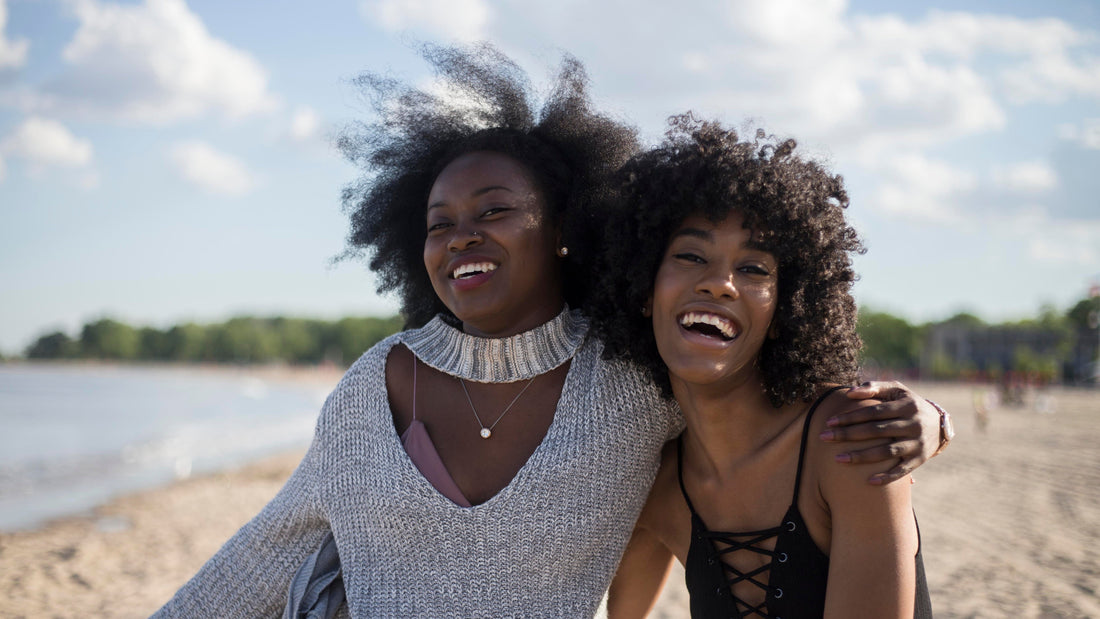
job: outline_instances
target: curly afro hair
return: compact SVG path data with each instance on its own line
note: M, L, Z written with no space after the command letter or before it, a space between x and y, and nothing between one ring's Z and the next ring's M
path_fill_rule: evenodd
M408 86L390 78L367 73L356 79L377 114L377 121L351 126L337 140L344 155L363 170L363 176L343 191L343 204L352 221L345 258L366 256L379 281L378 292L398 294L407 329L423 325L438 313L453 316L436 296L423 264L427 197L436 177L449 162L466 153L483 150L503 153L527 167L553 215L561 222L563 242L570 250L563 264L564 299L573 307L585 307L590 286L592 253L604 219L600 207L605 204L613 173L638 150L637 130L591 110L585 70L578 60L566 56L548 96L536 116L527 76L515 63L488 44L467 47L422 46L421 52L440 80L438 94Z
M672 234L686 217L698 214L718 223L735 211L744 215L745 227L757 233L761 248L773 254L778 263L778 299L774 322L776 338L766 340L757 360L770 401L775 406L811 398L827 383L851 384L856 378L860 343L856 330L856 305L849 291L855 279L849 254L864 251L855 231L846 223L843 210L849 204L841 177L795 155L795 141L776 142L757 130L755 142L739 141L737 133L714 122L698 121L689 114L671 118L667 138L659 147L633 158L621 171L618 207L607 225L599 286L588 309L596 331L605 341L605 356L626 358L647 368L666 395L672 395L667 370L658 353L650 321L638 311L651 295L654 280Z

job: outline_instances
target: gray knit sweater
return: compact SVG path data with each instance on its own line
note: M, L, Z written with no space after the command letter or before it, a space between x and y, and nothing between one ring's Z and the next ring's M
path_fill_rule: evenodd
M154 617L280 617L291 577L307 555L315 550L328 529L333 531L341 559L349 609L352 617L592 617L608 586L656 472L661 445L679 431L683 421L640 370L600 359L601 342L589 336L572 361L553 422L543 441L508 486L483 504L462 509L438 493L410 461L394 429L384 381L386 356L404 334L396 334L373 347L352 366L324 404L310 451L277 496L250 522L246 524Z

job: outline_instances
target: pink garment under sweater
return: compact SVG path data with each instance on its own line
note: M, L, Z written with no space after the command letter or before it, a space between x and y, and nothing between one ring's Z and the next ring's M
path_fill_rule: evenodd
M410 459L425 478L443 495L456 504L463 507L471 507L471 503L465 497L447 470L438 453L424 425L421 421L414 419L406 430L401 436L402 443Z

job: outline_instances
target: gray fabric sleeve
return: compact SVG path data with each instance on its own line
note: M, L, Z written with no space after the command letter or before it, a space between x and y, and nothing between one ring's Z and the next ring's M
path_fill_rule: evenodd
M281 616L292 577L308 555L316 550L330 527L318 497L321 480L325 412L332 400L331 395L323 410L311 447L285 485L268 505L230 539L168 603L152 616L157 619L176 618L196 619L205 617L231 619Z

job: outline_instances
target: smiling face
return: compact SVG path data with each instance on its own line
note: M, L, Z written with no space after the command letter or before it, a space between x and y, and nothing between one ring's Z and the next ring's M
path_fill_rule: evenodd
M556 254L559 235L559 226L549 218L544 198L524 166L508 156L496 152L478 151L460 156L446 166L436 179L429 195L426 214L427 234L424 247L424 263L437 296L463 323L464 331L477 335L502 337L526 331L552 319L563 307L561 264Z
M756 377L755 361L766 338L774 315L778 293L777 262L771 254L751 245L751 231L742 227L743 217L735 211L718 224L698 215L686 218L672 236L657 273L651 298L653 327L658 350L669 371L675 389L677 384L714 385L735 385Z

